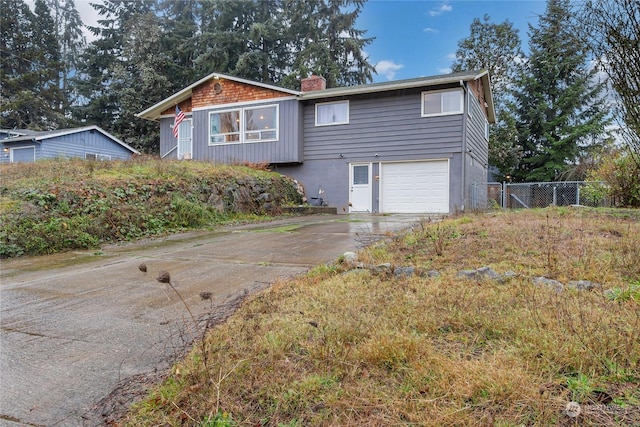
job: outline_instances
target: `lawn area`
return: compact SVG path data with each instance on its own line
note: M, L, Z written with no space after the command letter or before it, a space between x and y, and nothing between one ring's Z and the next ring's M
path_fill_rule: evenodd
M154 388L144 400L135 404L123 425L134 426L485 426L619 426L640 425L640 214L632 210L605 210L585 208L549 208L541 210L472 214L450 217L441 222L423 222L405 233L392 236L359 252L358 266L340 259L334 264L318 266L306 275L277 283L246 301L227 322L209 331L186 358L175 365L163 384ZM500 277L460 277L460 270L491 267ZM562 287L534 283L536 276L559 281ZM393 274L400 267L414 267L413 274ZM391 269L356 268L390 263ZM582 280L588 289L569 283Z

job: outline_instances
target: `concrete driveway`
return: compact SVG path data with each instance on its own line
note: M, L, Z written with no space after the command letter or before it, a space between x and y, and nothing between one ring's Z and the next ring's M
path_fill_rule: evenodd
M0 279L1 336L0 369L0 425L59 426L100 425L104 420L97 404L119 386L140 376L165 371L183 350L192 333L187 326L194 324L180 297L184 299L194 317L205 316L223 318L242 301L243 296L268 286L275 279L299 274L318 264L333 262L342 253L362 247L364 243L417 223L421 218L413 216L341 215L296 217L255 225L228 227L216 231L181 234L132 244L106 246L100 251L88 251L2 261ZM159 283L156 279L161 271L167 271L179 295L167 284ZM201 299L200 292L211 292L211 299ZM141 262L147 266L146 273L138 269Z

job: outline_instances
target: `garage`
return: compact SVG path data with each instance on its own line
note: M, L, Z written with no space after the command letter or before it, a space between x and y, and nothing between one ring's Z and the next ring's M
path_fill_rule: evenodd
M411 162L384 163L380 164L380 211L386 213L449 213L449 160L442 160Z

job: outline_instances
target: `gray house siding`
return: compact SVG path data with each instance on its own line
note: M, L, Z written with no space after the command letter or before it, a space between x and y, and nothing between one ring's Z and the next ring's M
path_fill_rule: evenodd
M463 126L465 118L464 114L433 117L421 117L421 90L410 93L395 93L388 96L369 98L349 98L349 124L326 126L315 126L315 103L306 103L304 109L304 167L280 167L278 171L302 182L309 197L316 197L319 187L324 190L323 198L327 204L338 207L339 214L348 212L349 196L349 168L351 163L372 163L372 208L375 213L380 210L379 185L375 177L379 175L380 163L398 161L449 159L450 171L450 211L461 209L463 204L462 146L464 134Z
M467 107L471 113L467 115L466 136L466 153L465 157L466 165L466 172L464 189L466 206L473 208L486 205L486 196L485 192L478 193L472 189L474 185L482 187L487 180L488 158L488 141L485 137L486 116L476 98L472 97ZM485 200L478 199L479 196Z
M267 142L235 143L229 143L225 145L208 145L209 135L209 112L238 108L234 106L218 106L210 109L193 111L187 118L192 118L193 158L197 160L228 164L241 163L268 163L272 164L287 163L299 163L303 161L302 138L302 124L301 119L302 109L298 100L291 100L281 101L272 100L259 103L251 104L251 106L262 105L278 105L279 117L279 137L277 141ZM166 158L177 159L176 145L178 140L172 136L171 129L173 118L163 118L161 122L161 146L160 153Z
M386 161L450 157L452 153L461 151L463 115L432 117L421 117L421 91L410 94L398 94L390 96L365 99L351 99L349 103L350 115L348 124L329 126L315 126L315 102L304 106L304 138L305 146L304 155L305 161L337 158L340 154L351 161L362 161L369 160Z

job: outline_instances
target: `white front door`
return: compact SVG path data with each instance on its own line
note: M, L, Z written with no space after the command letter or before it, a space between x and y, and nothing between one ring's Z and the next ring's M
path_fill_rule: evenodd
M349 212L371 212L372 208L371 166L370 162L365 164L350 164L350 181Z
M193 158L192 132L191 119L186 119L179 125L178 134L178 144L177 153L178 159L184 159L187 160Z

